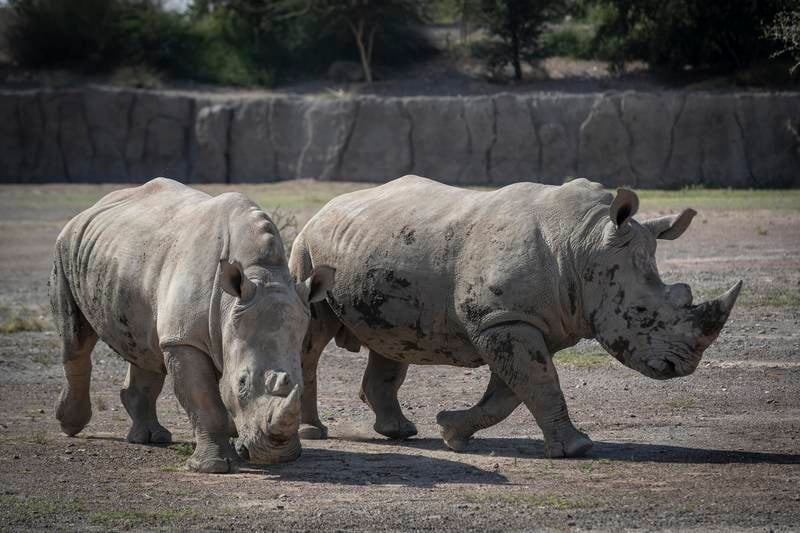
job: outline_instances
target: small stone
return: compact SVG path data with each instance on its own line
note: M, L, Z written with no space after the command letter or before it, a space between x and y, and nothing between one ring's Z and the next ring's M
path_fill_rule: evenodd
M13 459L20 459L20 455L18 454L14 454L13 457Z
M43 409L39 409L39 413L42 414L46 413L45 412L45 410Z

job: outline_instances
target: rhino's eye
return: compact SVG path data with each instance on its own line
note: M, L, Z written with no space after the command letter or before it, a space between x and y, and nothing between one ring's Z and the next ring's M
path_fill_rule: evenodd
M238 394L241 399L245 397L249 394L248 379L247 374L242 374L238 381Z

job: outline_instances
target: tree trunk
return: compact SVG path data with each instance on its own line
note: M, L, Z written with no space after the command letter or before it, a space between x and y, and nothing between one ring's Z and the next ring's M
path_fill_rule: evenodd
M520 55L519 38L518 34L515 30L512 34L511 45L512 62L514 69L514 75L516 80L522 80L522 73Z
M372 83L371 58L373 37L374 35L374 27L370 32L368 40L369 40L368 46L365 46L364 39L364 30L365 22L363 18L360 18L357 25L354 25L351 21L349 24L359 50L363 72L367 83Z

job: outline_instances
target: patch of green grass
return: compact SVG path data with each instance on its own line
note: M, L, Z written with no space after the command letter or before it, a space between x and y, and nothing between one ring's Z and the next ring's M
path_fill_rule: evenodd
M609 355L600 351L591 351L583 352L568 348L555 353L554 362L560 366L567 366L575 368L594 368L614 365L614 359Z
M186 472L186 469L182 466L178 465L180 466L172 466L162 467L159 471L170 473L181 473Z
M710 189L699 187L688 187L677 190L652 190L636 189L640 202L641 210L680 209L691 207L697 209L751 210L755 209L780 210L800 210L800 189L779 190L773 189Z
M800 291L796 288L782 288L778 287L760 288L753 289L745 285L741 290L735 306L743 308L761 308L765 307L794 308L800 307ZM695 299L698 302L711 300L717 298L723 294L727 289L721 288L704 290L702 289L698 290Z
M46 500L18 497L19 496L3 495L0 498L0 513L11 518L16 522L22 522L27 523L42 518L49 518L54 515L58 515L70 513L80 513L86 511L84 503L78 499L61 501L57 500Z
M5 315L0 322L0 333L7 334L30 331L39 332L53 329L48 320L42 315L38 314L35 310L27 308L11 309L6 308L4 313L1 309L0 316Z
M187 458L191 456L194 452L194 445L190 443L174 443L168 446L168 448L176 452L179 456L183 458Z
M667 406L673 409L679 410L683 410L690 409L696 407L697 403L695 399L691 397L679 397L668 401L666 403Z
M29 440L33 443L42 445L46 444L50 441L47 436L44 432L38 432L33 434L32 434Z
M150 512L148 511L134 511L130 510L116 511L94 512L89 515L90 524L111 528L129 529L138 528L168 527L173 526L181 519L194 517L197 514L195 510L187 508L177 508L175 509L167 509Z
M52 354L44 353L39 353L32 356L31 360L38 364L48 368L54 364L55 362Z
M584 509L597 507L605 503L604 500L588 498L566 498L558 496L548 496L533 494L514 492L494 492L481 495L472 499L493 502L501 502L516 505L521 505L558 510L577 509Z

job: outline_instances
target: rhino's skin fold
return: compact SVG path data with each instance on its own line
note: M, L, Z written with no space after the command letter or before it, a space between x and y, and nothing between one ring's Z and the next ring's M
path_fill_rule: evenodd
M376 414L375 430L389 437L402 438L416 434L416 428L402 413L396 396L410 364L439 364L472 367L488 364L493 374L482 401L469 410L439 413L437 419L447 445L462 451L473 433L503 420L521 403L527 404L543 431L547 456L576 456L591 448L591 441L571 424L551 356L585 338L594 338L624 364L656 379L684 376L695 370L702 354L720 332L736 300L741 282L718 300L693 306L691 289L685 284L664 285L655 265L656 239L676 239L686 230L696 212L688 209L679 214L638 223L634 218L640 201L634 192L621 188L615 196L588 180L578 179L559 187L523 182L489 192L459 189L416 176L404 176L385 185L336 197L314 216L296 239L289 264L295 279L306 277L318 263L336 268L336 281L326 300L312 306L313 315L303 355L304 391L300 436L306 438L325 438L326 429L317 415L316 368L321 351L331 338L353 352L366 345L371 352L360 395Z
M56 415L65 434L74 435L85 427L91 416L89 389L92 349L99 338L130 363L121 399L133 422L127 439L132 442L170 442L171 434L158 423L155 405L167 372L172 374L176 395L190 417L198 447L186 463L193 471L226 473L238 470L239 457L228 439L238 434L239 446L252 462L278 462L295 459L301 451L297 437L301 388L300 351L309 320L309 302L321 299L333 282L333 270L323 266L296 284L291 277L279 231L262 209L239 193L228 193L213 197L168 179L157 178L139 187L115 191L72 219L63 229L56 242L51 287L51 303L56 324L63 341L62 355L66 381L56 406Z

